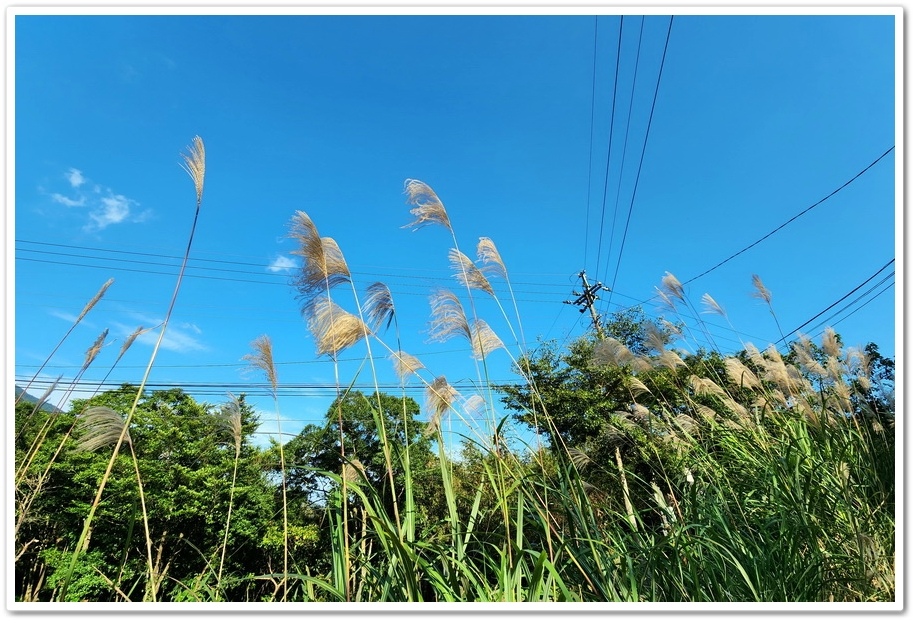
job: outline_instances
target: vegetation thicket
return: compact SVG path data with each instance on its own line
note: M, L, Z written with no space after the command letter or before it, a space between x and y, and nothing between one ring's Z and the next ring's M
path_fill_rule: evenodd
M303 263L293 282L319 356L328 356L338 391L322 422L283 442L271 340L266 334L253 340L247 362L267 376L276 404L278 435L266 449L251 443L260 422L242 394L219 405L200 403L180 389L147 392L145 386L157 349L139 383L74 401L67 412L44 411L24 400L15 404L15 595L18 602L75 601L438 601L617 601L892 602L896 597L894 361L882 356L875 344L848 348L833 330L761 350L748 342L735 354L718 351L704 321L674 275L665 275L657 292L667 306L665 317L650 317L641 309L623 310L567 346L551 342L528 348L506 267L492 239L481 238L474 259L461 251L443 202L426 183L408 179L405 187L415 230L428 225L447 228L454 244L447 254L459 289L432 292L430 340L464 340L477 366L476 395L461 395L442 374L401 349L396 303L386 285L377 281L360 297L341 249L303 212L295 212L289 226ZM339 375L338 355L345 350L364 354L374 390L364 394ZM204 144L197 136L184 161L195 186L196 206L185 263L201 206L204 175ZM494 385L487 359L497 349L509 353L518 381ZM380 392L374 352L388 357L401 382L401 392ZM450 452L445 422L461 420L468 431L456 452ZM499 332L476 313L483 298L497 302ZM755 274L751 282L778 324L770 293ZM182 269L159 336L160 344L181 284ZM510 301L500 301L491 280L506 281ZM725 316L725 311L706 293L703 311ZM407 395L407 386L424 388L423 406ZM89 348L83 374L100 350L103 339ZM87 315L112 283L108 281L79 317Z

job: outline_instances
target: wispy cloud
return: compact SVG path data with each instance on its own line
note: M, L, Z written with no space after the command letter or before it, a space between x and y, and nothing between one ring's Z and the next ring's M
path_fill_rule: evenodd
M80 197L77 199L72 199L58 193L53 193L51 196L52 200L68 207L80 207L85 205L85 197Z
M47 312L52 316L64 320L72 324L76 322L77 316L72 314L52 309Z
M204 333L195 323L183 323L170 323L163 338L160 348L166 350L180 353L199 352L210 350L208 346L196 337ZM161 330L162 319L135 312L129 312L127 314L145 327L152 327L152 329L143 333L136 338L137 343L154 346L158 340ZM126 335L135 331L135 326L118 323L114 323L118 331Z
M267 267L267 270L274 273L284 271L288 272L290 270L296 268L296 264L294 260L286 256L280 255Z
M85 176L81 170L71 167L63 175L71 187L71 193L54 192L49 195L52 201L68 208L86 208L87 223L83 226L83 231L92 232L100 231L112 225L128 222L142 222L150 219L153 215L152 209L138 210L139 203L123 194L117 193L94 182Z
M86 181L82 174L80 170L74 168L70 168L66 174L68 180L73 188L79 188Z
M132 205L136 205L136 202L120 194L101 198L99 204L89 212L89 216L92 221L83 228L87 230L100 230L110 225L120 223L127 219L130 215Z

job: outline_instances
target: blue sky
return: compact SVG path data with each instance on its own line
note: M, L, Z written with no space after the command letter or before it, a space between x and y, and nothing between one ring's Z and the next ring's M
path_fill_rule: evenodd
M334 369L327 357L318 358L289 281L298 259L286 234L294 211L303 210L342 249L360 294L372 281L385 281L394 297L403 349L424 361L427 379L442 375L471 395L478 376L466 342L428 343L429 294L447 286L468 302L447 261L452 236L441 226L413 230L403 182L416 178L432 186L446 207L461 250L473 258L481 235L493 239L508 269L529 347L542 338L567 343L587 330L589 316L562 302L575 298L580 270L614 290L600 293L602 314L641 303L647 312L686 322L694 338L683 346L735 351L747 340L762 349L798 327L815 337L832 325L849 346L876 342L886 356L897 353L895 310L895 184L902 134L895 122L895 23L891 15L703 15L684 12L675 15L620 15L356 16L17 16L15 26L15 226L6 232L8 248L15 248L15 380L24 386L107 278L115 282L42 371L41 378L74 378L96 336L109 329L104 348L83 378L77 396L101 383L140 382L159 329L145 334L111 370L125 337L139 326L156 326L166 313L194 215L194 185L180 166L180 154L197 134L206 144L206 187L188 270L149 384L182 387L205 401L222 402L227 392L246 393L262 414L265 432L276 431L274 401L252 385L265 382L242 361L255 337L271 336L281 389L279 403L286 434L320 420L333 397ZM652 298L667 271L681 280L697 312L708 292L729 316L700 315L715 342L711 344L688 309L678 318ZM496 304L477 292L475 307L516 356L519 351ZM340 380L370 384L361 344L341 353ZM487 357L487 374L495 381L514 381L509 353L498 351ZM770 289L778 325L751 285L753 273ZM381 347L374 347L381 382L397 382ZM339 288L334 300L355 312L350 289ZM514 320L506 285L493 279L502 303ZM871 168L821 204L815 205L878 160ZM408 390L422 402L421 384ZM393 330L381 337L396 348Z

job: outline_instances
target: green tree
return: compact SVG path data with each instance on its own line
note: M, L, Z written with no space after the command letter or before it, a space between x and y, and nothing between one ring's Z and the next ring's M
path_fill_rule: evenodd
M146 533L142 521L140 492L131 451L121 452L93 526L86 558L69 587L68 599L98 601L123 599L140 600L149 592L151 581L158 583L157 598L164 600L194 598L187 586L214 586L229 505L231 479L235 463L235 440L214 406L199 403L178 388L150 393L141 399L130 427L129 437L142 483L149 526L155 578L148 578ZM34 553L17 561L17 596L29 593L39 599L52 599L78 538L96 487L110 456L110 443L91 450L82 445L88 435L99 434L76 426L49 472L48 481L29 511L30 516L17 540L24 545L37 538L28 551ZM209 599L238 599L258 589L242 579L265 566L262 541L274 513L271 488L256 459L258 451L248 440L258 423L243 397L240 403L242 443L233 503L223 595L209 595ZM123 418L136 394L136 387L126 385L88 400L75 400L69 413L61 415L46 446L56 448L66 431L78 423L88 407L108 407ZM35 471L48 468L46 455L35 463ZM34 573L47 574L43 586Z

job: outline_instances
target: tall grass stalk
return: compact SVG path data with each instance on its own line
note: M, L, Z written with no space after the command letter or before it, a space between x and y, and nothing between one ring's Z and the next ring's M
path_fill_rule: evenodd
M73 553L69 567L62 585L60 599L64 600L75 568L80 556L88 547L88 538L93 520L106 485L111 474L121 446L127 434L134 414L141 398L174 309L184 274L188 261L201 206L205 172L205 150L203 141L199 136L195 136L187 154L181 154L185 162L184 168L193 180L196 196L196 206L187 245L172 296L156 342L153 348L150 359L140 383L133 403L125 419L121 435L117 441L108 464L100 482L93 502L85 519L83 528Z

